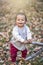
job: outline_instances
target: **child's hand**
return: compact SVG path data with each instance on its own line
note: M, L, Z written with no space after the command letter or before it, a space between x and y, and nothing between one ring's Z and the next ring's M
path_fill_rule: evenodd
M30 39L25 41L24 40L24 44L32 43L32 40Z
M28 43L32 43L32 39L30 39L29 38Z
M32 43L32 39L28 39L30 40L25 40L24 42L20 42L25 44Z
M23 44L27 44L28 42L28 40L25 40L23 43Z

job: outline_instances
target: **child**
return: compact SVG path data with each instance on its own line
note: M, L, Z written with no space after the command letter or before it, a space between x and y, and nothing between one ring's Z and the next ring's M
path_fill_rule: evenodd
M31 43L32 43L32 38L31 33L27 25L26 26L27 19L25 14L21 12L19 13L18 13L15 19L16 23L16 27L15 25L12 32L12 37L13 35L10 46L10 50L12 62L15 62L16 61L17 53L19 50L22 52L22 57L25 58L26 58L27 53L26 44Z

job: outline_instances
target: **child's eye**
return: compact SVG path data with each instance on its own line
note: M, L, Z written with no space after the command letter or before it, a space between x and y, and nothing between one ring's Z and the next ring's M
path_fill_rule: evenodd
M20 19L17 20L20 21Z
M20 21L24 21L24 19L17 19L18 21L22 20Z
M22 21L24 21L23 18Z

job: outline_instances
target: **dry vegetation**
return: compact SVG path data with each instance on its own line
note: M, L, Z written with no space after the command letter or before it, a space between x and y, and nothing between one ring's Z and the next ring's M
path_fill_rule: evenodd
M19 12L20 10L23 10L26 14L27 15L27 19L28 19L27 25L29 26L32 32L32 36L34 40L38 41L38 42L43 42L43 0L27 0L25 1L25 0L20 0L18 1L18 0L0 0L0 38L1 40L0 40L0 49L2 51L4 50L4 52L1 53L0 51L1 54L2 54L2 56L0 55L0 59L3 58L3 56L5 56L4 54L4 52L6 53L5 49L3 49L3 48L5 48L7 45L6 46L3 45L3 42L4 44L9 41L10 38L11 38L11 32L13 27L15 23L15 17L17 12ZM6 60L8 61L6 58L7 56L4 59L6 61ZM2 32L2 34L1 33ZM2 35L2 34L4 34ZM4 36L4 35L6 35ZM11 59L9 58L9 59ZM2 49L1 48L2 48ZM3 54L2 54L3 53ZM4 65L5 65L5 64Z

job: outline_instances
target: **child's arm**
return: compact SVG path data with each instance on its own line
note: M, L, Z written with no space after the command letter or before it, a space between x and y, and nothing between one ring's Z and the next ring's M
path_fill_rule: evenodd
M24 43L24 44L31 43L32 42L31 37L30 37L31 35L29 34L29 31L27 31L27 40L25 40L19 35L18 30L15 28L13 29L12 34L13 36L16 39L16 41L20 42L20 43ZM29 35L30 35L30 36ZM28 37L29 36L29 37Z
M25 44L27 42L28 43L32 43L32 35L30 30L27 26L27 41L26 39Z
M32 39L28 39L30 40L26 40L23 42L21 42L25 44L32 43Z
M15 40L22 43L25 41L19 34L17 29L15 27L12 32L13 38L17 39Z

